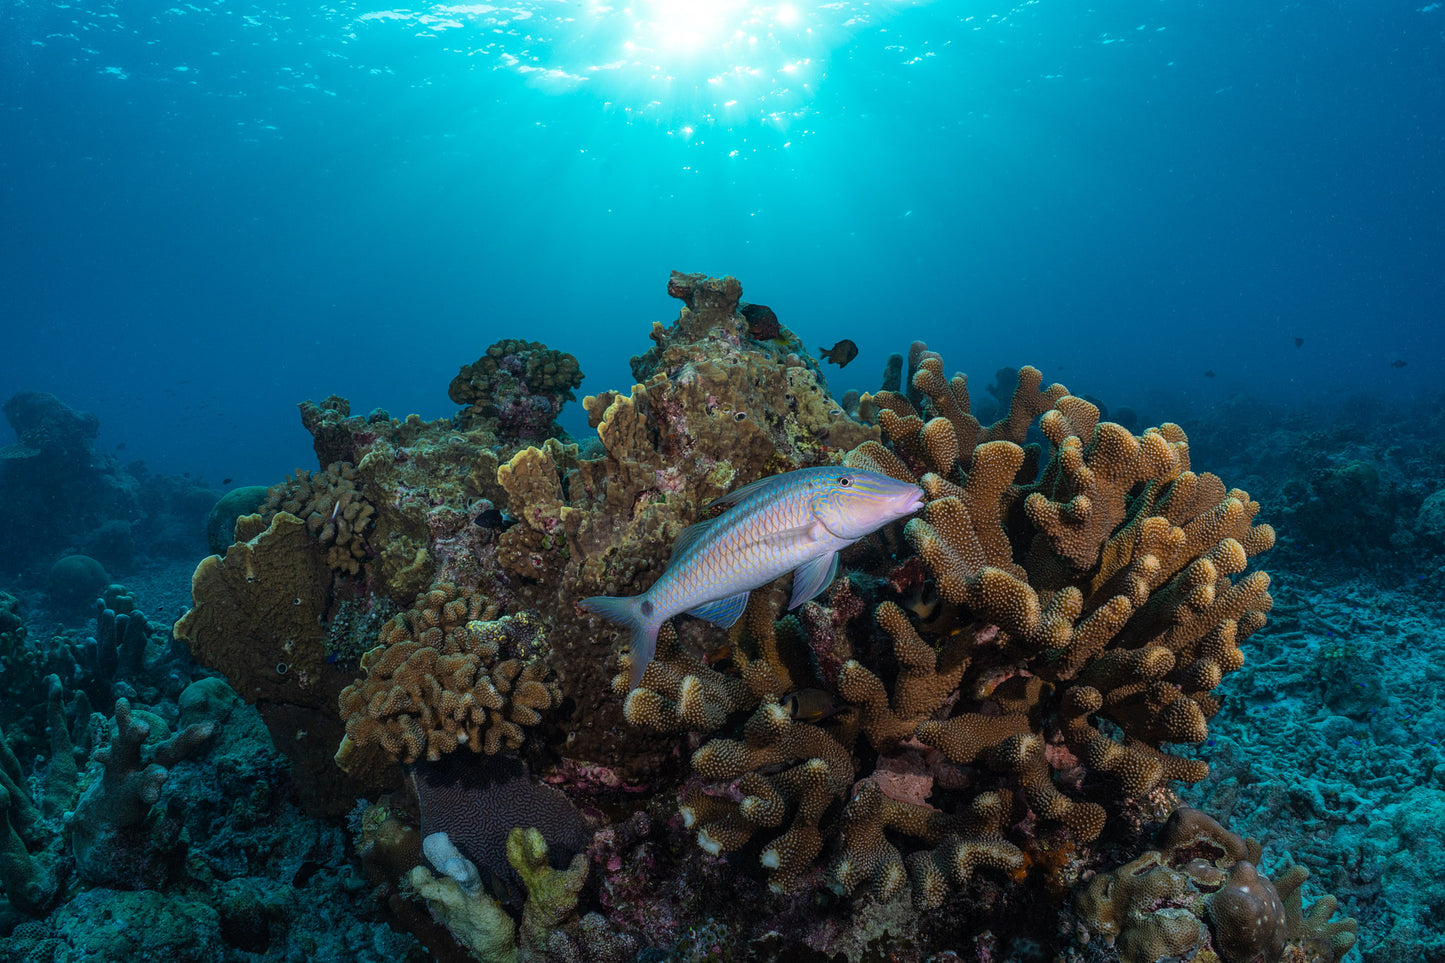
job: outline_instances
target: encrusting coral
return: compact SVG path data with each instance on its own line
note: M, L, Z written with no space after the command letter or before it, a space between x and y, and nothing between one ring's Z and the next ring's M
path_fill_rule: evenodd
M1212 949L1225 963L1276 963L1291 945L1298 949L1298 959L1338 963L1356 942L1356 922L1349 918L1331 921L1337 905L1333 896L1324 896L1305 914L1300 889L1310 871L1295 864L1273 881L1259 874L1260 844L1232 833L1198 809L1178 808L1159 831L1155 848L1111 872L1098 875L1076 890L1075 910L1081 925L1093 936L1114 945L1123 963L1149 963L1166 956L1186 957Z
M382 628L377 645L361 658L365 678L343 689L338 703L347 733L337 754L338 764L346 768L355 749L376 743L399 762L435 761L462 746L488 754L521 748L525 729L537 725L544 713L561 703L560 690L544 657L547 650L539 619L526 614L495 619L497 609L479 594L463 595L453 585L441 584L417 599L415 607L394 617Z

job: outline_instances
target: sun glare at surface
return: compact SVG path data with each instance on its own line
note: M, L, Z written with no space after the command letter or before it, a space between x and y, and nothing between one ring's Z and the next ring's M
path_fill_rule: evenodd
M475 67L516 72L538 88L555 93L581 92L597 97L607 110L623 112L630 120L648 120L673 131L689 125L695 130L753 124L780 127L805 115L827 75L830 54L868 33L882 33L894 13L927 4L927 0L795 0L781 3L759 3L754 0L585 0L563 3L540 0L514 0L509 4L446 4L360 13L355 22L367 31L409 29L417 39L439 38L446 53L465 55Z
M742 23L749 15L750 5L740 0L712 0L708 2L693 0L649 0L640 5L634 27L634 45L670 58L695 52L722 39L735 39L743 29Z

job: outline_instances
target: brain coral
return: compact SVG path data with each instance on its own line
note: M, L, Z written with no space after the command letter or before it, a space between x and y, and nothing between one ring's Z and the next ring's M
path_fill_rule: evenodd
M542 714L562 701L559 688L544 658L547 650L540 620L526 613L495 619L496 611L481 594L463 595L453 585L441 584L419 598L413 608L394 617L382 628L377 645L363 656L361 664L367 676L343 690L338 701L347 730L336 760L345 768L356 749L376 744L400 762L436 761L461 746L490 755L520 748L527 728L541 722Z
M104 567L94 559L84 555L68 555L56 561L50 570L49 581L49 596L56 607L69 612L88 611L109 582L109 578Z

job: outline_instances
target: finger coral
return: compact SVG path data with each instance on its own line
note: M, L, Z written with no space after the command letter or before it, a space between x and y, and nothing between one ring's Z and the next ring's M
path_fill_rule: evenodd
M355 467L345 462L334 462L321 472L298 470L291 479L272 487L258 512L267 524L279 512L285 512L302 520L311 534L326 550L326 561L331 568L353 575L357 574L368 553L366 537L376 510L363 496L358 485L359 477Z
M496 607L479 594L463 595L453 585L441 584L419 598L415 607L391 619L382 629L376 646L361 658L366 677L343 690L338 704L347 729L337 760L344 768L355 749L376 744L400 762L433 761L463 746L489 755L521 747L525 729L538 724L544 712L560 704L560 690L543 656L546 650L540 620L526 614L496 619Z
M1054 788L1042 749L1055 737L1090 768L1114 775L1132 797L1170 781L1199 781L1208 769L1160 749L1164 743L1201 743L1217 704L1210 694L1224 674L1243 664L1239 644L1262 625L1271 602L1263 572L1242 576L1249 559L1273 545L1273 529L1252 523L1259 507L1244 491L1226 489L1216 476L1189 471L1187 437L1172 424L1134 436L1119 425L1098 422L1098 408L1055 387L1040 392L1037 370L1022 368L1007 416L984 429L969 415L963 379L943 380L937 359L923 358L913 382L934 415L927 421L902 397L886 396L879 418L895 447L867 444L853 453L855 462L918 480L930 497L922 513L906 527L907 537L929 568L943 597L964 616L998 626L994 662L1014 676L1000 691L1017 704L1005 714L958 712L950 719L921 726L917 736L963 764L983 758L994 768L1013 772L1032 808L1088 840L1102 829L1102 811L1076 805ZM1040 424L1053 454L1036 480L1022 441L1029 418L1042 409ZM1103 734L1099 718L1118 728L1122 741ZM976 448L954 444L959 438L983 440ZM1054 728L1036 723L1050 714L1060 720Z
M819 611L802 612L803 659L777 643L795 631L756 599L729 655L737 674L720 673L666 640L627 704L627 719L650 729L709 733L691 760L704 783L685 794L681 812L710 852L759 849L774 887L787 889L810 870L828 837L839 841L828 879L842 893L867 885L881 898L908 888L918 909L932 908L980 869L1023 875L1032 863L1008 829L1022 819L1037 832L1088 843L1103 832L1111 803L1144 799L1170 782L1196 782L1208 772L1204 762L1174 754L1168 746L1205 740L1219 680L1244 662L1240 644L1263 624L1271 602L1264 573L1245 574L1250 558L1273 545L1273 529L1253 522L1260 506L1212 475L1191 472L1187 437L1173 424L1135 435L1059 385L1044 387L1037 369L1020 369L1004 416L987 426L973 418L964 377L944 378L941 360L919 342L910 354L910 393L882 391L869 399L888 441L865 441L846 462L922 485L928 502L903 531L907 541L886 585L901 593L924 578L936 588L938 605L916 605L917 623L897 600L875 597L873 629L851 617L863 605L843 578ZM836 707L816 724L788 717L778 699L808 687L823 689ZM1047 451L1023 443L1035 418L1049 444Z

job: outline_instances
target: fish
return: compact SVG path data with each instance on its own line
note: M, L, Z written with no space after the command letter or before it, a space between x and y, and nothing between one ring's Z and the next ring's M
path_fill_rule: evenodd
M516 520L494 506L483 511L476 516L472 522L479 527L489 529L496 529L504 531L516 524Z
M684 612L727 629L741 617L750 593L789 572L794 574L790 610L824 592L837 574L840 551L886 525L918 512L925 499L920 486L871 471L836 466L795 470L759 480L711 502L729 509L722 514L689 527L676 539L668 567L645 593L628 597L597 596L579 601L580 608L631 631L631 687L635 689L653 656L659 631L664 622Z
M792 719L807 722L817 722L838 714L846 707L839 706L832 693L819 688L802 688L786 694L780 699L780 704L790 715Z
M1213 378L1216 376L1214 371L1211 369L1205 371L1203 376L1207 378Z
M837 364L840 368L844 367L858 355L858 348L853 341L845 339L836 343L831 349L820 349L819 357Z
M1403 359L1396 359L1390 363L1390 367L1399 369L1407 366L1408 362Z
M1294 339L1294 343L1297 348L1302 347L1304 343L1304 338L1296 336Z
M233 477L227 477L222 480L221 485L230 485L233 481Z
M781 327L775 312L767 306L756 304L745 304L740 307L739 311L747 321L749 337L755 340L764 341L775 339L781 336Z

